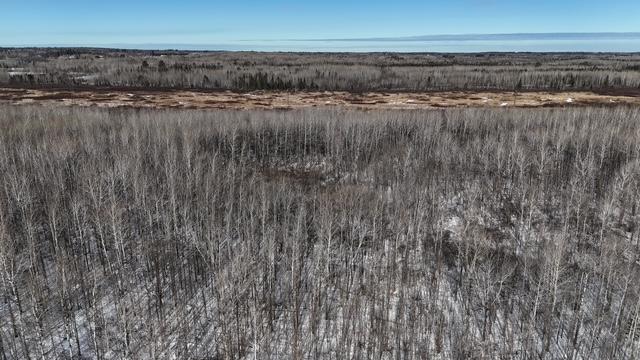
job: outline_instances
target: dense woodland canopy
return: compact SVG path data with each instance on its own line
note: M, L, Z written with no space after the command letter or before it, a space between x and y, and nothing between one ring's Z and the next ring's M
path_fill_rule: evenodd
M640 54L540 53L416 54L382 53L367 54L347 53L281 53L157 51L53 48L49 49L0 49L0 85L23 87L51 86L56 87L128 87L232 90L237 91L266 90L324 90L369 91L496 90L619 90L640 89Z
M345 358L498 358L635 359L640 353L640 297L639 264L640 110L636 108L498 109L361 112L335 109L249 112L211 112L5 106L0 106L0 353L9 359L46 358ZM106 66L117 68L118 60L135 68L140 60L128 57L123 60L105 59ZM56 66L53 60L28 66Z

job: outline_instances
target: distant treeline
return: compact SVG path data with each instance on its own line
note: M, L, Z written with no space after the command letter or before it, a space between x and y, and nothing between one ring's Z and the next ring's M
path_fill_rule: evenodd
M58 48L26 48L22 49L0 49L0 86L74 86L127 87L234 90L238 91L261 90L402 91L465 90L580 90L605 89L640 89L640 54L541 53L412 54L390 53L282 53L158 51Z

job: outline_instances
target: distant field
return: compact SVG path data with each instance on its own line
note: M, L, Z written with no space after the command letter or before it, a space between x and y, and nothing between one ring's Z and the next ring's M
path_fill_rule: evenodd
M414 93L396 93L392 92L378 93L319 92L315 91L296 92L272 91L256 91L245 93L226 91L193 91L179 90L163 91L153 90L87 89L22 89L0 88L0 102L15 104L28 104L82 106L152 108L195 109L293 109L309 107L337 107L375 110L392 109L425 109L467 107L521 107L525 108L546 107L570 107L594 105L603 106L640 105L640 91L621 94L601 94L590 92L487 92L461 91Z

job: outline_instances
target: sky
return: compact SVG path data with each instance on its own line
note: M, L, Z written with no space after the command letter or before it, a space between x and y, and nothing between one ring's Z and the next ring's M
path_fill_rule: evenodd
M62 45L74 46L126 44L221 44L296 39L312 39L394 37L445 34L545 33L554 32L640 32L640 0L442 0L437 1L403 0L324 0L320 1L256 0L203 1L199 0L126 0L27 0L21 1L1 0L0 46L29 46Z

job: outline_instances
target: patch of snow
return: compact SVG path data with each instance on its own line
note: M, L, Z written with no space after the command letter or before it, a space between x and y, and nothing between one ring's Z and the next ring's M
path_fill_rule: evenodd
M508 106L508 103L501 103L500 105L501 107L505 107Z
M458 233L462 226L462 219L459 217L454 215L449 219L446 222L444 228L449 231L456 234Z
M76 79L87 81L93 80L98 78L98 75L94 75L96 74L92 75L82 75L76 76Z
M568 98L567 100L566 98L566 103L573 103L574 100L572 98Z

